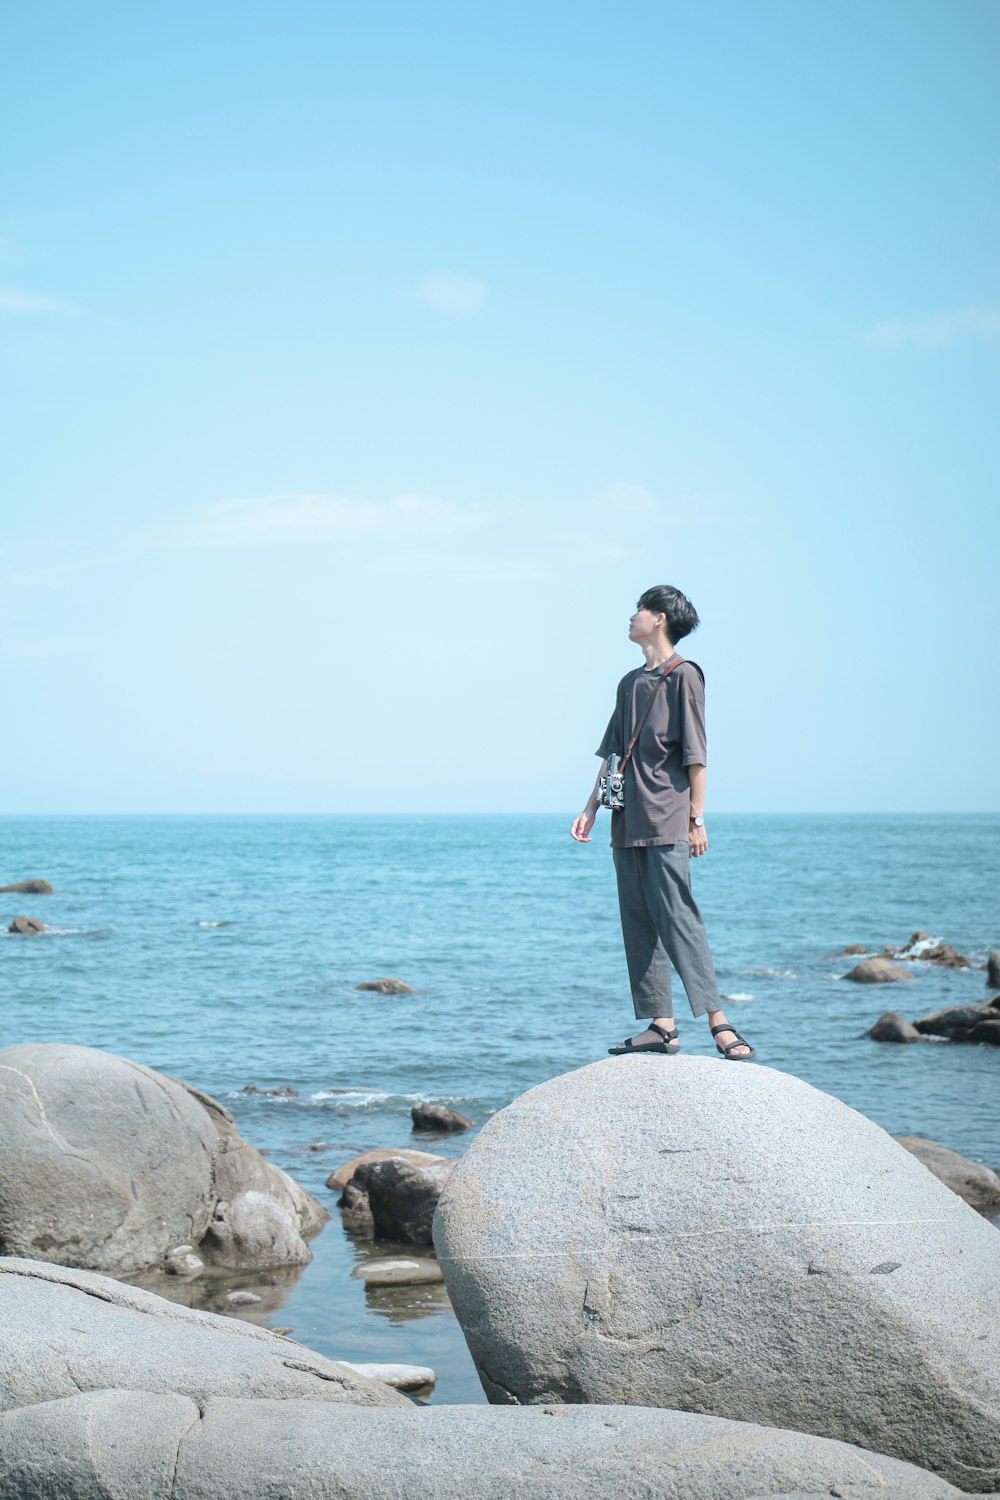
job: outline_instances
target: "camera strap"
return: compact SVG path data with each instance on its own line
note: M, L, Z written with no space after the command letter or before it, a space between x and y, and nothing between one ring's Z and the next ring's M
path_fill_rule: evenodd
M635 746L662 683L669 674L683 663L685 659L676 656L659 675L658 679L637 727L628 745L627 749L618 770L623 773L631 757ZM702 675L696 663L692 663Z

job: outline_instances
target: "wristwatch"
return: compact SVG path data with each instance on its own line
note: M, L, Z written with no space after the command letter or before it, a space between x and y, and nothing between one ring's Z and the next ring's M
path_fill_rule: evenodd
M689 820L692 825L697 828L702 828L705 824L705 818L701 815L694 815L692 814Z

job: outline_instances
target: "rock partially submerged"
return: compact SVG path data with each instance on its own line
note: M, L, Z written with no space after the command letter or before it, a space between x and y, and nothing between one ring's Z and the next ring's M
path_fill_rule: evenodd
M317 1403L344 1401L367 1405L399 1405L402 1399L323 1356L252 1325L211 1313L192 1310L106 1277L19 1258L0 1258L0 1411L50 1402L75 1393L110 1389L186 1397L199 1404L219 1395L279 1399L304 1398L315 1411Z
M877 983L900 982L910 981L913 977L908 970L890 962L887 958L877 956L864 959L843 977L857 983L873 984Z
M989 988L1000 990L1000 950L990 952L987 960L986 969L986 983Z
M989 1219L1000 1213L1000 1179L996 1172L936 1142L917 1137L898 1137L894 1138L941 1181L980 1214Z
M262 1268L305 1264L312 1258L306 1240L323 1226L327 1212L284 1172L268 1162L239 1135L227 1109L197 1089L142 1066L95 1049L61 1044L26 1044L0 1049L0 1251L121 1275L160 1265L179 1246L189 1246L206 1263L229 1267Z
M437 1261L428 1257L412 1258L374 1258L355 1266L351 1273L352 1277L363 1280L366 1285L378 1287L385 1286L432 1284L443 1282L443 1274Z
M932 1468L970 1490L1000 1485L1000 1329L984 1295L1000 1276L1000 1236L874 1123L795 1078L764 1067L727 1069L708 1059L680 1056L666 1065L650 1056L602 1061L542 1084L490 1118L458 1162L438 1207L434 1236L448 1291L491 1402L610 1402L676 1408L840 1438Z
M415 1165L422 1165L438 1162L444 1159L438 1155L406 1148L375 1148L350 1159L335 1170L326 1180L326 1187L342 1193L353 1177L358 1168L364 1165L396 1157Z
M876 1041L902 1043L918 1042L922 1040L920 1032L898 1012L892 1011L883 1014L868 1031L868 1036Z
M16 915L9 925L7 931L12 934L25 935L31 935L45 931L47 926L41 919L23 915Z
M1000 994L985 1002L946 1007L914 1021L914 1025L919 1034L945 1037L954 1042L986 1043L1000 1046Z
M392 1241L416 1244L431 1244L433 1215L443 1189L456 1164L443 1158L431 1164L413 1164L395 1156L379 1162L364 1164L357 1169L345 1192L346 1201L349 1189L366 1194L376 1237Z
M962 1493L941 1478L900 1461L823 1438L685 1413L611 1406L490 1409L482 1406L416 1406L386 1386L379 1387L399 1410L362 1410L347 1404L217 1397L200 1404L185 1396L114 1390L87 1392L0 1416L0 1462L9 1495L81 1500L104 1500L110 1495L146 1500L233 1500L294 1495L299 1500L394 1500L418 1495L427 1500L512 1500L647 1500L746 1500L750 1497L798 1497L802 1500L955 1500Z
M420 1102L411 1107L412 1127L414 1131L440 1132L460 1132L472 1128L473 1121L461 1113L439 1104Z
M41 895L53 893L53 887L48 880L39 878L32 878L0 886L0 893L11 893Z
M367 991L387 995L412 994L416 992L407 984L397 977L384 977L373 981L363 982L356 985L357 991Z

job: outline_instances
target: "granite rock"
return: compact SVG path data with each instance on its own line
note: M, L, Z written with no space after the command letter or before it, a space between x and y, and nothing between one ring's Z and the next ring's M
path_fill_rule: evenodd
M48 880L39 878L32 878L0 886L0 893L11 893L40 895L53 893L53 887Z
M432 1220L439 1197L455 1166L455 1162L443 1159L435 1163L415 1165L395 1157L364 1165L355 1172L351 1185L367 1193L376 1237L392 1241L428 1245L432 1243Z
M185 1396L201 1404L211 1396L253 1396L282 1399L303 1398L311 1403L338 1401L389 1405L401 1400L335 1362L261 1328L224 1316L190 1309L100 1275L17 1258L0 1258L0 1410L52 1401L77 1392L113 1388Z
M446 1132L460 1132L471 1128L473 1121L463 1114L440 1104L421 1102L411 1108L412 1127L414 1131Z
M922 1041L921 1035L913 1025L897 1012L891 1011L883 1014L868 1031L867 1035L874 1040L882 1042L909 1043Z
M189 1245L204 1261L226 1266L257 1268L304 1264L312 1257L305 1240L325 1223L327 1212L298 1185L239 1136L227 1109L197 1089L140 1065L88 1047L57 1044L24 1044L0 1049L0 1251L122 1275L161 1264L177 1244Z
M384 977L379 979L360 983L355 986L358 991L366 991L386 995L398 995L415 993L412 987L397 977Z
M896 1137L897 1142L913 1155L936 1177L985 1218L991 1219L1000 1214L1000 1176L985 1165L976 1162L936 1142L917 1137Z
M369 1410L299 1401L214 1398L201 1405L180 1396L109 1390L78 1395L0 1415L0 1464L3 1500L58 1496L60 1500L105 1500L110 1495L146 1500L271 1500L294 1495L297 1500L450 1500L580 1500L738 1500L795 1495L806 1500L954 1500L961 1492L940 1478L893 1459L816 1437L684 1413L609 1406L491 1410L481 1406L416 1406L383 1387L406 1410Z
M341 1193L360 1166L394 1157L399 1157L415 1165L424 1165L440 1161L444 1159L438 1155L409 1148L374 1148L350 1159L335 1170L326 1180L326 1187Z
M727 1068L708 1058L621 1058L595 1063L536 1087L491 1118L458 1162L438 1205L433 1235L449 1294L491 1402L615 1402L682 1409L838 1438L933 1469L969 1491L1000 1485L1000 1329L983 1292L1000 1277L1000 1236L874 1123L794 1077L763 1067Z
M7 931L12 934L30 936L47 930L46 925L41 919L23 915L16 915L9 925Z
M914 1024L917 1031L924 1035L942 1036L954 1042L987 1043L1000 1046L1000 994L987 1001L943 1008L916 1020Z
M843 977L857 983L873 984L877 983L904 982L914 977L907 969L892 963L885 957L877 956L864 959Z

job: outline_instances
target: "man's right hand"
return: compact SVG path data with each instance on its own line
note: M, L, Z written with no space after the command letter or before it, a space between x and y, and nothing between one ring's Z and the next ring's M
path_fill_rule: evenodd
M571 837L578 842L589 842L591 833L596 817L596 812L583 811L575 818L570 828Z

